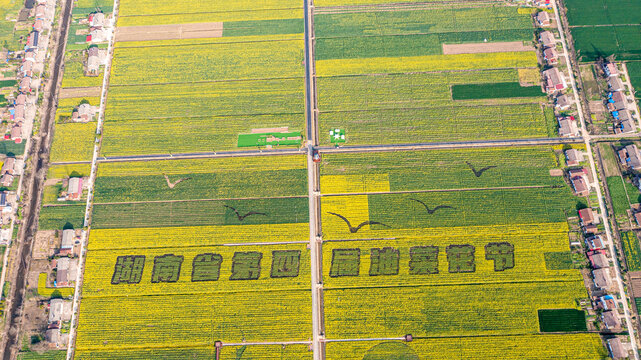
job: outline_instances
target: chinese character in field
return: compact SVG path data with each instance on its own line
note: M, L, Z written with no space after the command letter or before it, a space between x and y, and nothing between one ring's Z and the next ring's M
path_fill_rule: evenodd
M156 256L154 259L154 265L152 273L151 283L166 282L177 282L179 278L181 266L184 259L185 258L181 255L166 254L161 256Z
M191 282L202 281L215 281L219 280L221 264L223 259L221 255L217 254L209 253L202 254L198 254L193 260Z
M334 249L332 253L332 259L329 277L354 276L359 276L360 260L360 249L355 248L353 249Z
M121 283L132 284L136 284L140 282L144 268L145 256L141 255L129 255L125 256L118 256L117 259L111 283L115 285Z
M437 246L416 246L410 248L409 274L414 275L421 275L438 274L438 252L439 250Z
M488 243L485 247L485 256L486 260L494 260L494 271L502 271L506 269L510 269L514 267L514 246L507 242L503 242L499 243L495 242L496 243Z
M272 261L271 272L270 276L273 278L296 277L299 275L300 259L301 250L283 250L281 251L272 251Z
M386 247L384 248L372 248L370 251L370 267L369 274L370 276L389 275L398 275L399 271L399 251L391 247Z
M235 252L232 261L232 266L230 280L255 280L260 277L261 261L263 254L259 252Z
M471 245L450 245L446 248L447 260L449 264L448 269L449 273L475 272L475 247Z

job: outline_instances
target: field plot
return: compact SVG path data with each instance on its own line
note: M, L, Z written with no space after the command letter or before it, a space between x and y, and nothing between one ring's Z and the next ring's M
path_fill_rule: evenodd
M96 134L96 122L91 123L68 123L55 125L55 134L50 157L51 161L74 161L91 160L93 155L94 145Z
M215 357L215 346L207 346L209 347L197 348L190 347L179 349L147 349L99 351L81 351L76 354L79 359L100 359L119 360L125 358L135 360L144 360L152 358L161 358L167 360L181 360L186 359L201 360L208 360ZM262 345L240 346L226 346L221 349L221 359L246 358L259 360L266 359L307 360L312 358L312 353L309 349L309 346L296 344L297 345Z
M633 62L627 62L628 74L632 85L636 92L635 96L638 98L641 98L641 61L635 61Z
M337 128L345 130L348 144L408 143L448 140L495 139L555 136L553 120L536 77L528 86L522 86L519 71L538 67L536 55L531 46L534 34L530 15L518 12L516 7L495 6L479 7L472 3L462 2L453 7L438 5L436 1L427 8L414 9L412 4L397 4L389 9L372 5L352 12L349 7L337 9L319 9L315 18L316 40L316 62L321 142L329 145L329 130Z
M592 360L607 356L598 335L594 334L577 334L575 335L538 335L470 337L449 338L443 339L436 338L415 340L411 343L397 342L329 342L326 347L326 358L333 360L390 359L419 359L442 360L458 359L483 360L490 358L495 359L559 359Z

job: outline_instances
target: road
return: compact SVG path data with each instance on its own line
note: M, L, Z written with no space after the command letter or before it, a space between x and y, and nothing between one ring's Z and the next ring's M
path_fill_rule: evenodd
M565 60L570 72L569 77L574 96L578 110L578 114L584 135L584 141L593 179L597 180L596 191L601 215L603 218L603 224L607 240L609 251L614 264L614 269L620 298L623 300L618 303L623 307L626 328L629 334L633 355L635 360L639 360L639 356L636 336L631 318L629 306L623 282L614 242L608 218L608 213L598 179L599 179L594 158L590 137L587 133L587 128L582 106L573 73L572 65L567 46L567 42L557 2L557 1L551 1L554 10L556 22L563 47Z
M13 360L21 344L20 331L22 320L22 312L26 290L28 269L31 262L31 253L34 235L37 229L39 209L52 139L52 129L55 118L55 111L63 64L68 29L71 17L72 0L63 0L62 5L60 24L56 37L56 45L52 54L52 61L50 68L52 72L49 82L50 90L46 91L43 100L40 136L33 145L31 173L26 193L29 197L29 201L23 208L23 222L18 239L16 252L18 264L12 268L15 269L11 292L6 309L8 317L2 344L3 360Z
M577 144L584 143L584 138L541 138L471 141L414 143L386 145L361 145L334 147L326 146L313 146L321 153L349 153L395 151L427 150L498 147L555 145L564 144ZM279 149L211 152L143 155L100 157L96 159L96 163L122 162L145 161L172 160L239 157L287 155L300 155L308 153L308 148L301 149ZM92 164L92 161L72 161L70 162L55 162L51 165Z

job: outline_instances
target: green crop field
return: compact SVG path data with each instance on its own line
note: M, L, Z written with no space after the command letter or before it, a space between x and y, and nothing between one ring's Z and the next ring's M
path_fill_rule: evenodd
M545 96L540 87L536 86L524 87L517 82L511 83L476 84L454 85L452 87L452 99L457 100L485 99L504 98L535 97L540 97Z
M96 122L89 123L68 123L55 125L55 134L50 157L51 161L74 161L91 160L93 156L94 146L96 135Z
M568 19L571 25L598 25L621 24L637 24L641 23L641 3L634 0L565 0L564 2L568 10Z
M101 86L103 81L102 76L102 69L100 76L84 76L84 68L83 61L87 61L83 57L85 56L82 51L67 51L65 54L65 65L62 86L63 88L74 87L92 87Z
M79 228L83 228L83 223L85 211L85 204L80 205L50 206L45 206L40 210L39 225L39 229L44 230L59 230L66 227Z
M538 311L539 321L541 332L582 332L587 331L585 311L573 309L544 309Z
M613 176L606 179L607 185L609 190L613 208L615 215L625 215L626 211L630 209L630 202L634 203L638 202L637 199L641 197L637 188L633 185L624 181L620 176Z
M624 252L628 271L641 271L641 247L638 239L634 232L627 231L625 232L621 232L622 245Z
M634 61L632 62L627 62L628 74L632 85L636 92L635 94L637 98L641 98L641 61Z

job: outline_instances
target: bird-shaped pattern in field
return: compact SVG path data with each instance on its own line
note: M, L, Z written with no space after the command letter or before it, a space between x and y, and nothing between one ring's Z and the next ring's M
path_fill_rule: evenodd
M238 220L242 222L247 217L253 215L260 215L267 216L267 214L265 213L258 212L254 211L250 211L243 215L240 215L240 214L236 209L232 207L227 205L222 205L225 207L232 210L235 214L237 216Z
M183 178L179 179L172 183L167 175L163 173L163 175L167 182L168 187L171 189L172 189L178 184L184 181L192 179L190 178L192 177Z
M363 226L370 225L381 225L389 228L391 227L387 225L376 221L367 221L360 223L357 227L353 227L348 219L341 215L336 213L331 212L327 212L330 214L338 217L344 221L348 226L349 230L351 233L355 233L359 231Z
M479 177L486 171L493 168L495 168L498 166L488 166L483 168L479 170L476 170L475 168L470 162L466 161L466 163L470 168L472 170L474 174L477 178Z
M409 199L416 202L417 202L424 206L428 214L432 215L433 214L438 210L441 209L455 209L454 207L447 205L439 205L431 209L422 201L417 199L411 198Z

